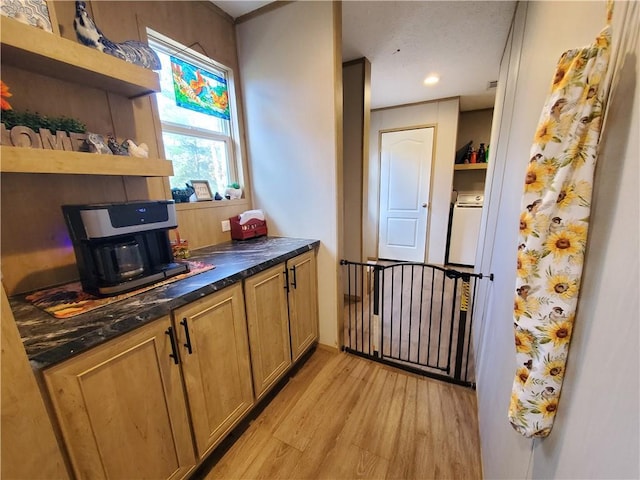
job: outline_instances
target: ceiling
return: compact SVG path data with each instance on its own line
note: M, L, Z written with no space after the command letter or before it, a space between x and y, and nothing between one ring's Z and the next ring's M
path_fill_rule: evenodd
M496 88L488 88L489 82L497 80L500 62L516 3L515 1L475 1L346 1L342 2L343 20L342 51L344 62L366 56L371 63L371 108L378 108L460 96L460 111L466 111L493 107ZM271 1L212 1L218 6L235 18L260 8ZM440 81L434 86L424 86L423 79L432 72L440 76Z
M273 2L271 1L258 1L238 0L216 1L212 0L212 2L235 19L236 18L259 8Z

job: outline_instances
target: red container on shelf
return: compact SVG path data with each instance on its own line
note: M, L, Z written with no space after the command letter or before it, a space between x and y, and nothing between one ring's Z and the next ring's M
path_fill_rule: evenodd
M243 240L261 236L267 235L267 226L265 220L253 219L248 220L245 224L240 225L239 220L239 216L229 218L231 230L231 238L235 240Z

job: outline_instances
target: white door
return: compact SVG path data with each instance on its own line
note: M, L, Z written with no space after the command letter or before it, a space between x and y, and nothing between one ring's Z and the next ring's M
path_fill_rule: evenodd
M378 254L379 258L419 262L424 262L427 231L427 222L434 127L388 132L381 133L381 165L380 208Z

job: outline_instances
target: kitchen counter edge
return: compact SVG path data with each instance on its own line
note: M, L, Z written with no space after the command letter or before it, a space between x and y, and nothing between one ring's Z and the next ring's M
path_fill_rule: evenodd
M229 286L308 251L319 247L320 241L285 237L262 237L250 240L225 242L221 244L192 251L191 260L214 264L214 269L164 285L68 319L57 319L29 303L23 295L10 298L11 307L29 359L33 368L37 370L45 369L169 314L176 309Z

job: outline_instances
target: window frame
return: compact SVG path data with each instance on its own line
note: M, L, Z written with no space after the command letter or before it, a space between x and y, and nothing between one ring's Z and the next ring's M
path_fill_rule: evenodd
M146 27L147 40L150 46L154 45L166 54L176 57L206 69L218 70L223 73L227 83L227 89L229 97L229 107L230 113L228 134L218 133L213 131L171 122L162 119L156 102L157 116L160 124L161 136L165 132L180 135L196 137L210 140L224 142L226 146L226 160L228 180L228 184L237 183L243 187L244 183L242 176L242 157L240 145L240 134L234 76L233 69L217 61L150 28ZM205 49L197 42L191 45L197 45L204 50ZM164 139L161 145L164 151ZM159 91L156 95L162 94Z

